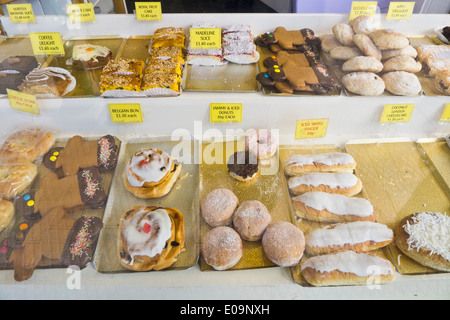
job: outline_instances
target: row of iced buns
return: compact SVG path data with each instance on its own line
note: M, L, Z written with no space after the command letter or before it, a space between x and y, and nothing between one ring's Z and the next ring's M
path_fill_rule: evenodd
M305 248L306 258L302 259L301 266L301 273L304 279L310 284L316 286L351 285L365 285L372 275L378 277L380 283L389 283L395 279L395 269L390 261L374 254L370 251L386 246L393 241L393 231L383 224L377 223L373 207L365 198L355 197L362 190L362 182L352 173L357 164L351 155L345 153L335 152L312 155L293 155L285 162L285 174L289 176L288 183L289 191L295 196L291 199L297 217L326 225L311 231L305 235Z

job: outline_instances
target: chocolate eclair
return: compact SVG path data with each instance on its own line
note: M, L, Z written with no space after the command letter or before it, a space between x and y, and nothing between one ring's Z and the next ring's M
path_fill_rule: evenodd
M229 157L227 164L228 171L232 177L240 181L249 181L253 179L258 175L260 170L259 161L257 157L254 153L247 151L237 151Z

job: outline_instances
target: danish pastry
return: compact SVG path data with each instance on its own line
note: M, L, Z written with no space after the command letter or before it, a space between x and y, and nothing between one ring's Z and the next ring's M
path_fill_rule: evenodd
M310 255L316 255L333 253L350 250L357 252L368 252L385 246L392 242L393 238L393 231L383 224L366 221L355 221L357 222L342 223L326 226L312 231L305 235L306 245L306 253Z
M32 162L46 153L52 146L54 142L53 135L46 131L39 129L27 129L23 130L20 130L7 137L0 150L0 157L11 159L23 158Z
M349 153L336 152L331 153L325 153L310 155L294 155L287 159L285 163L285 173L290 176L294 176L310 172L353 172L356 166L356 163L353 157Z
M181 172L182 164L172 157L165 151L150 148L138 150L127 162L123 178L124 184L127 190L139 198L154 198L161 197L169 193L175 183Z
M384 284L392 282L395 278L395 269L391 262L384 258L370 253L359 253L352 251L345 251L337 253L315 256L306 260L301 267L301 274L307 282L314 286L334 286L357 285L364 285L371 284L372 279L377 284Z
M128 210L123 216L120 222L117 248L117 252L120 263L124 268L134 271L138 271L161 270L169 267L175 262L178 255L184 248L185 237L184 222L184 218L181 212L173 208L164 208L152 206L137 206Z
M293 197L292 201L295 213L298 217L314 221L328 223L335 223L357 221L370 221L374 222L376 219L376 215L373 207L369 201L363 198L355 197L350 197L343 195L317 191L312 191Z
M397 226L395 230L395 241L398 248L407 256L421 264L436 270L450 272L450 217L438 212L419 212L404 218Z
M243 248L242 241L238 233L232 228L226 226L222 226L210 230L202 239L201 251L206 263L215 269L220 271L229 269L236 265L241 259L243 255Z
M295 195L311 191L320 191L330 193L335 193L345 195L351 197L361 192L362 186L360 179L353 174L348 172L329 173L327 172L313 172L302 175L289 178L288 183L290 192Z

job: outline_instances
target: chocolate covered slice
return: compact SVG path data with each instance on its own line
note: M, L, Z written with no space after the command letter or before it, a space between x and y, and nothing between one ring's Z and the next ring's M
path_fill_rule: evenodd
M229 172L233 174L241 177L244 179L254 176L258 172L259 168L259 161L257 157L254 153L247 151L238 151L230 156L227 162L227 167Z

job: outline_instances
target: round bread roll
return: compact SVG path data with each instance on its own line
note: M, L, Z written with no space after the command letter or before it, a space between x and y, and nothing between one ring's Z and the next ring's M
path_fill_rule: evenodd
M380 29L382 29L382 26L380 20L376 17L374 16L360 15L355 18L349 21L349 25L352 26L353 30L355 34L364 34L366 35L373 31Z
M356 47L339 46L334 48L330 51L330 55L333 59L342 60L348 60L354 57L363 55L361 51Z
M202 215L205 220L210 227L215 227L228 225L231 221L236 208L239 203L239 201L235 194L230 190L225 188L219 188L213 190L206 195L201 204L201 209Z
M355 44L361 51L365 56L368 56L373 57L378 60L381 60L382 56L382 52L381 51L373 42L367 35L361 34L355 34L353 37L353 41Z
M385 82L386 90L395 95L408 96L419 95L422 89L420 82L417 77L417 76L411 73L402 71L395 71L386 73L382 77L383 81Z
M299 263L300 259L302 258L305 247L305 240L303 232L297 227L291 223L283 221L278 221L270 224L264 233L262 239L262 243L263 249L267 257L276 265L284 267L293 266Z
M0 198L0 232L4 230L11 222L13 218L15 211L15 209L13 203L9 201Z
M394 71L403 71L407 72L416 73L420 71L422 67L422 64L414 59L408 56L396 56L384 62L384 66L383 71L387 72Z
M248 201L244 201L238 208L235 213L233 217L233 224L234 228L244 240L251 241L257 241L261 239L263 234L267 227L271 222L271 216L265 205L259 201L255 200Z
M356 72L354 71L372 72L377 73L382 71L383 69L383 64L377 59L373 57L367 56L358 56L360 57L355 57L348 60L342 65L342 70L346 72Z
M216 270L226 270L231 268L239 262L243 255L243 247L241 239L238 233L230 227L222 226L223 227L218 227L211 230L202 238L202 254L205 260L205 262Z
M352 28L349 24L342 23L335 25L332 27L332 31L337 40L343 45L346 46L352 46L353 44L353 40L352 38L354 34L354 32Z
M347 74L342 77L342 82L345 88L349 91L356 94L367 96L379 96L384 92L385 88L385 84L382 78L374 73L370 72L353 72L348 74Z
M410 45L409 39L401 33L388 29L380 29L371 32L368 34L375 44L377 46L382 50L391 49L401 49L405 48Z

